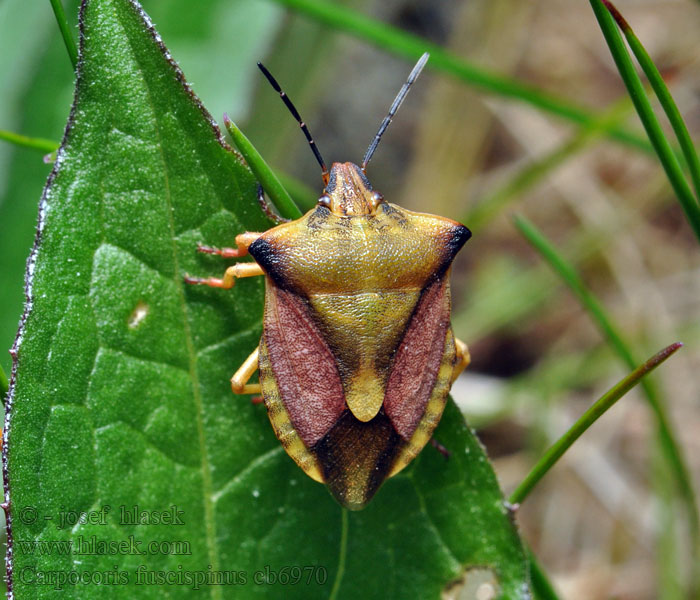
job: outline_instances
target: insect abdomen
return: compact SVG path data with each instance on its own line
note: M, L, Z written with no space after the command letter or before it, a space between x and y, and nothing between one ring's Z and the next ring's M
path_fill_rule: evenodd
M449 325L449 287L446 279L437 279L422 292L365 293L350 303L374 314L375 328L382 322L385 331L366 336L355 327L345 337L339 312L352 300L341 296L317 297L314 302L307 301L290 291L280 289L268 277L264 329L259 361L262 389L270 420L286 451L311 477L328 485L330 491L341 504L352 509L362 508L371 498L385 479L400 470L414 458L429 439L442 414L455 358L454 340ZM390 314L382 314L390 305L403 307L404 317L392 319ZM358 390L367 391L368 397L359 399L360 409L348 399ZM325 325L318 309L334 306ZM373 361L380 357L390 357L380 370L374 367ZM363 348L363 336L375 342ZM379 348L376 343L383 335L386 346Z

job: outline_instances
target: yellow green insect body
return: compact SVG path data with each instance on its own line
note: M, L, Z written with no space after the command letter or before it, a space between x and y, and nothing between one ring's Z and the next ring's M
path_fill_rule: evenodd
M450 219L409 211L385 201L371 186L362 168L352 163L334 163L325 177L326 185L316 207L299 219L260 233L243 233L236 238L237 250L211 251L227 256L251 255L256 263L240 263L227 269L224 279L192 279L188 282L230 288L235 278L263 274L266 284L263 333L258 347L231 380L235 393L261 393L275 434L291 458L312 478L327 485L339 504L351 509L364 508L384 481L405 467L429 441L441 417L451 383L470 361L466 346L454 338L450 324L450 267L456 254L471 235L466 227ZM247 384L258 367L260 384Z

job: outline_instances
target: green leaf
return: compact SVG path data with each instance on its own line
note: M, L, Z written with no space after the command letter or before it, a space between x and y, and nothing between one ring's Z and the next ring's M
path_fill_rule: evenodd
M430 447L403 473L386 483L366 510L351 514L341 510L324 488L300 472L275 439L263 408L231 394L228 378L255 346L261 332L263 281L246 278L230 291L185 286L184 274L221 275L224 261L196 253L197 242L229 246L236 233L269 227L257 204L255 179L239 157L223 144L218 128L192 93L136 3L125 0L87 0L81 14L81 44L75 102L58 159L42 199L39 232L28 271L30 301L21 329L4 438L12 591L16 599L45 597L116 598L190 598L197 588L209 597L370 598L437 598L448 585L453 592L483 583L496 585L503 598L527 598L527 566L522 546L486 455L451 402L436 435L453 453L448 461Z
M238 150L242 155L267 194L269 199L281 217L289 219L297 219L303 215L274 172L270 168L262 157L240 129L224 113L224 124Z
M193 87L213 115L220 116L225 111L239 120L250 110L252 91L260 76L255 64L268 49L284 11L275 5L238 0L209 0L202 2L187 0L144 0L144 5L169 43L169 49L194 82ZM71 105L75 75L49 3L40 3L42 10L27 11L25 0L3 0L0 13L0 53L13 68L0 70L0 88L3 92L0 108L0 128L38 138L48 138L50 148L43 149L44 153L54 151L59 145ZM0 142L0 270L3 280L0 290L0 349L6 349L12 345L24 301L23 279L28 251L32 244L36 227L38 198L51 169L35 151ZM76 39L79 1L62 0L69 23ZM11 361L9 354L4 350L0 354L0 363L8 373Z

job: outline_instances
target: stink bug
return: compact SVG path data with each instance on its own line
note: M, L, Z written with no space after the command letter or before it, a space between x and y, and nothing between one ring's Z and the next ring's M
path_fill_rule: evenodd
M264 275L266 284L263 331L259 345L230 380L235 394L262 394L274 432L291 458L313 479L326 484L338 503L354 511L365 506L384 481L404 468L427 444L441 417L452 381L470 363L466 344L455 339L450 325L450 266L456 254L471 235L466 227L449 219L405 210L387 202L370 184L364 172L381 137L428 57L426 53L415 66L367 151L361 166L350 163L334 163L329 172L304 123L269 71L258 65L300 124L323 171L324 190L315 208L299 219L279 225L263 233L244 232L236 237L237 248L219 249L203 247L199 250L227 257L250 255L256 260L229 266L222 278L186 278L186 282L230 289L238 277ZM260 384L247 383L258 368Z

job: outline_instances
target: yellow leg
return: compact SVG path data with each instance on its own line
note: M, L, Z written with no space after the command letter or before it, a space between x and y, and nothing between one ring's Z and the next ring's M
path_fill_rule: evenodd
M218 255L224 258L230 258L241 257L247 255L249 246L262 234L255 232L244 232L244 233L237 235L235 239L237 248L216 248L202 245L198 245L197 249L199 252Z
M451 379L451 383L453 383L464 369L470 364L471 360L469 351L467 345L459 339L455 338L456 356L456 363L454 367Z
M236 278L251 277L265 274L259 264L252 262L247 263L237 263L226 269L225 273L223 278L196 278L185 275L185 282L189 284L197 284L226 289L231 289L234 285Z
M247 383L258 367L258 362L259 348L256 348L231 378L231 385L233 393L241 395L248 394L261 394L261 384L249 384Z

